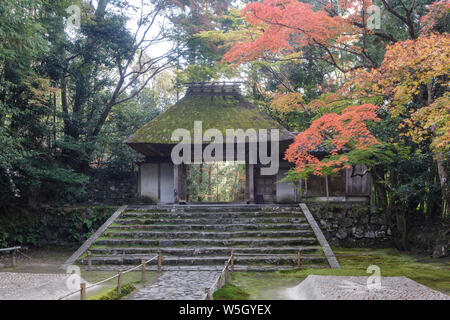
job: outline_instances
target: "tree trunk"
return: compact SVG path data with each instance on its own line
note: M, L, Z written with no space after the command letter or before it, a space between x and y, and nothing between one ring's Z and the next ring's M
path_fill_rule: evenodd
M450 196L450 189L448 185L448 180L446 166L444 160L443 160L439 157L437 160L437 164L439 179L441 187L442 197L442 212L443 216L447 216L450 214L449 210Z

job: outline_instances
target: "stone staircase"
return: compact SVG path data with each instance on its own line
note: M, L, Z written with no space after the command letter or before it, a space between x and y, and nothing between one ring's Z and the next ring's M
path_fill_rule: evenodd
M328 263L315 236L302 211L298 206L274 205L231 205L141 206L128 207L90 247L93 269L104 270L116 270L140 264L141 259L149 259L161 250L163 270L221 270L231 251L235 252L235 270L252 271L289 270L297 267L297 252L301 250L302 256L301 263L304 268L328 267ZM77 260L79 264L87 264L86 254ZM154 270L156 264L150 264L147 269Z

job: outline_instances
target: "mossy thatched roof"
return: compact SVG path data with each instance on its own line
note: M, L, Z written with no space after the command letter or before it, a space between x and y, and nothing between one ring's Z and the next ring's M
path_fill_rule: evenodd
M293 139L294 135L287 130L278 123L241 96L223 95L207 95L195 96L185 97L156 118L145 125L124 142L131 145L138 144L176 144L171 138L173 131L180 128L190 131L192 138L194 131L194 121L202 121L203 132L209 129L219 129L225 137L226 129L242 129L245 131L249 129L279 129L280 135L279 141Z

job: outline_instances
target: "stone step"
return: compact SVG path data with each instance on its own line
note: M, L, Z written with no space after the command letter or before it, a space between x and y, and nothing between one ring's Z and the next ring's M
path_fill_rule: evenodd
M268 224L272 223L276 224L283 223L287 223L302 224L307 222L306 218L299 216L291 216L287 217L278 217L250 218L178 218L136 218L138 217L130 218L121 218L116 220L114 224L127 225L134 225L138 224L153 225L166 225L170 224L174 225L178 225L209 224L207 225L216 224Z
M256 256L235 256L234 262L235 266L241 264L245 265L260 264L283 265L297 266L297 255L270 254L272 255ZM192 265L224 265L230 256L211 256L191 257L169 256L162 256L162 265L181 265L185 266ZM116 265L139 265L142 260L149 260L154 256L148 255L134 254L136 255L118 255L92 256L92 264L95 265L109 264ZM319 263L326 262L326 258L323 256L303 256L300 263L304 264ZM83 258L80 262L82 264L87 264L87 259ZM156 259L148 264L157 264Z
M102 238L96 241L94 245L101 246L120 246L124 245L129 246L135 245L159 247L190 246L198 246L202 247L209 246L220 246L235 247L240 246L253 247L282 246L295 246L314 245L318 243L315 237L297 237L295 238L270 238L260 239L256 238L248 239L120 239Z
M250 271L255 272L261 272L284 271L296 270L298 266L291 266L275 265L266 264L262 265L235 265L234 272L246 272ZM183 266L175 265L163 266L162 270L163 272L180 271L219 271L217 272L223 271L224 265L220 265L188 266ZM93 265L90 270L97 271L125 271L127 268L127 266L114 265ZM320 269L329 268L328 264L303 264L300 269ZM157 271L157 265L150 265L146 267L146 270L151 271ZM134 271L139 273L140 271Z
M299 246L295 247L233 247L184 247L162 248L134 247L117 247L95 248L91 248L90 250L92 254L103 255L112 254L117 255L140 254L148 254L146 255L157 254L160 250L163 255L189 256L212 255L225 255L230 254L232 250L237 254L243 253L252 254L296 254L299 250L303 253L311 253L316 252L322 247L318 246Z
M128 238L151 239L193 239L229 239L252 238L263 238L292 237L313 236L314 234L312 230L289 230L285 231L281 230L275 231L245 231L223 232L186 231L177 231L179 232L168 231L108 231L104 233L104 237L113 238Z
M310 229L310 225L306 223L296 224L278 223L280 224L194 224L190 225L188 224L184 225L180 224L151 225L140 224L132 225L131 224L117 225L110 226L108 230L133 231L170 231L168 230L185 231L189 230L194 231L234 231L257 230L306 230Z
M228 218L261 218L266 217L270 218L283 217L304 217L303 213L290 211L288 212L276 212L269 211L265 212L125 212L121 214L120 218L160 218L158 219L167 218L179 218L221 218L219 219Z
M296 205L287 205L279 206L269 205L265 206L257 205L236 205L232 206L228 205L216 205L213 204L209 205L179 205L157 206L129 206L126 211L151 212L157 213L158 212L226 212L264 212L268 211L273 212L278 212L295 211L301 212L300 206Z

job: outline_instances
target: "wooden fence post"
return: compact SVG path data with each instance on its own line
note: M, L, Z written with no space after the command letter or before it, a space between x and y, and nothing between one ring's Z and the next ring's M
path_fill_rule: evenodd
M162 253L160 250L158 253L158 272L161 272L162 270Z
M301 265L301 252L299 249L297 256L297 268L300 269Z
M228 264L225 271L225 284L229 284L230 282L229 275L228 271L229 271L228 267L229 268Z
M16 267L16 249L14 249L11 251L11 255L12 265L14 267Z
M122 292L122 273L120 272L118 272L118 278L117 293L120 295Z
M369 264L368 251L366 251L366 269L368 269Z
M92 262L92 258L91 251L89 251L87 252L88 264L88 271L91 271Z
M231 271L234 272L234 251L232 251L231 254Z
M222 283L223 279L222 278L222 273L219 277L217 286L217 290L222 288Z
M146 262L147 261L143 260L141 262L142 265L141 270L141 282L145 282L146 280Z
M86 283L80 283L80 300L86 300Z

